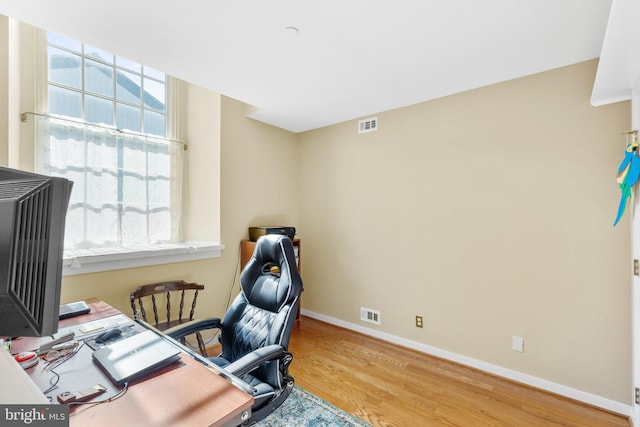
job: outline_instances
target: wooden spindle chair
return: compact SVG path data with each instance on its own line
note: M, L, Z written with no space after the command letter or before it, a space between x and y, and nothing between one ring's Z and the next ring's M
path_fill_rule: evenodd
M161 331L165 331L176 326L193 320L197 300L198 292L204 289L204 285L195 283L190 283L180 280L155 283L140 286L130 293L130 301L134 316L139 316L144 321L150 323L147 317L147 311L144 306L150 302L152 308L154 324L155 328ZM166 300L166 320L161 321L158 313L159 309L156 295L160 294L165 294ZM199 349L202 355L206 357L207 354L204 341L200 332L195 332L196 337ZM179 303L177 315L172 317L172 298L174 302L179 296ZM183 317L185 302L189 303L190 299L190 309L188 318ZM181 339L182 343L185 343L184 339Z

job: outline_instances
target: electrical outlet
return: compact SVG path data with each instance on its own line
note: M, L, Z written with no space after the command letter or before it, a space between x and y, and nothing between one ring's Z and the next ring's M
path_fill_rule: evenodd
M523 352L524 350L524 337L514 336L512 338L512 350L519 352Z
M422 316L416 315L415 319L416 323L416 327L421 328L423 328L423 320Z

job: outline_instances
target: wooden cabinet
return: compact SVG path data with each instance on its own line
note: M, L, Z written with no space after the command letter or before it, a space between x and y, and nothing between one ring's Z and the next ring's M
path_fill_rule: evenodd
M255 248L256 242L248 240L241 241L240 256L240 270L242 271L247 263L251 258ZM301 244L300 239L296 238L293 241L294 251L296 259L296 263L299 271L301 270ZM300 304L298 304L296 316L296 325L299 325L300 321Z

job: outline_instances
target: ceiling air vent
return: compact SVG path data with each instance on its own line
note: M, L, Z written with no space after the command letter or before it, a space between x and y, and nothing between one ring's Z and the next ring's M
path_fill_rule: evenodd
M378 121L377 117L373 117L371 118L363 119L358 122L358 132L359 134L378 130Z

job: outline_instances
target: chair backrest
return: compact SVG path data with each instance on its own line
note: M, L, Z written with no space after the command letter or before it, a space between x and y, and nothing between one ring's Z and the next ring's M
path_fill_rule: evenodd
M232 362L258 348L273 344L280 344L287 350L302 289L302 282L297 267L292 241L285 235L265 235L258 239L252 257L246 265L240 276L241 291L229 308L224 317L221 336L222 350L221 356ZM282 379L278 362L271 362L251 374L278 388Z
M148 284L137 287L130 295L130 303L135 317L139 311L143 321L148 322L145 300L151 305L155 327L160 330L165 330L186 321L193 319L195 309L197 300L198 292L204 289L204 285L195 283L190 283L180 280ZM160 294L165 294L166 319L159 318L159 303L155 297ZM188 318L183 318L184 312L185 302L190 306ZM172 312L172 300L178 303L178 309L177 314Z

